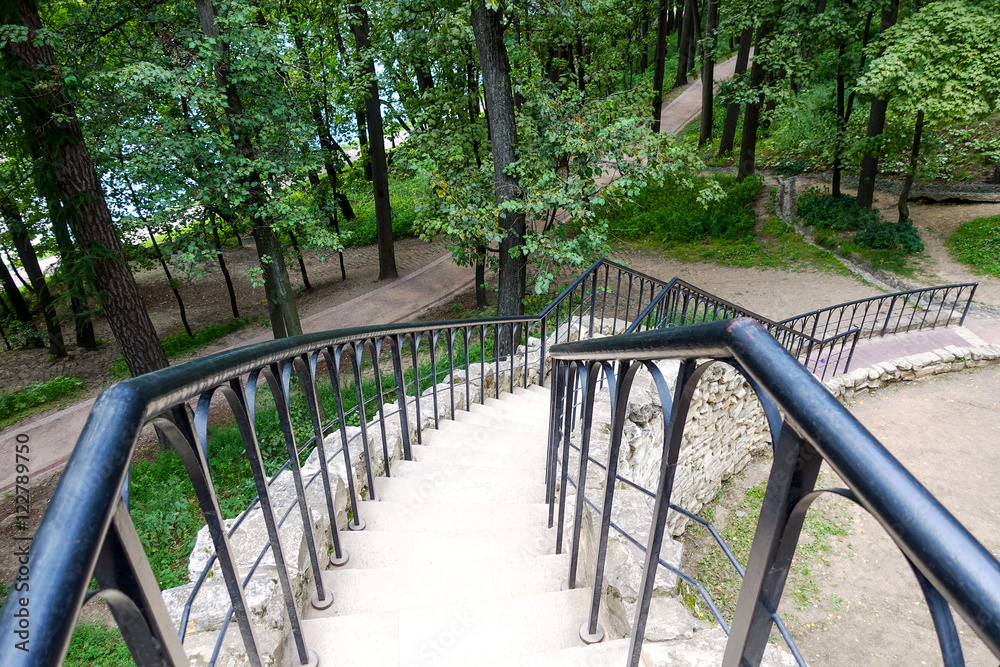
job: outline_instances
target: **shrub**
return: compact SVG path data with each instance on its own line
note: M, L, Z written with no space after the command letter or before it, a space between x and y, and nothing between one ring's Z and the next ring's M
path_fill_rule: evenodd
M859 209L856 205L856 198L849 195L843 194L836 196L822 194L815 190L807 190L798 200L797 215L804 225L842 231L859 231L864 230L873 222L878 222L879 218L877 211L864 209Z
M854 239L857 244L869 248L879 250L900 250L907 254L913 254L923 251L924 246L911 220L908 219L901 223L897 223L877 221L872 222L862 231L857 234Z

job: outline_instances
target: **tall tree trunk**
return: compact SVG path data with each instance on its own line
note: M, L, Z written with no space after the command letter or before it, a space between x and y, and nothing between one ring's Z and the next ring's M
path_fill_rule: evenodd
M480 111L479 103L480 99L479 93L478 74L475 68L475 63L471 51L469 49L466 62L467 103L469 119L470 129L472 136L472 146L475 160L477 167L482 167L482 160L480 154L480 144L476 132L476 125Z
M650 22L648 14L644 10L644 14L640 23L640 42L642 50L640 57L639 69L642 74L648 69L648 54L649 50L647 42L647 39L650 27Z
M186 315L186 310L181 296L167 264L163 252L156 240L155 235L150 227L146 226L146 230L152 243L156 256L167 279L168 284L173 292L179 308L179 312L182 323L186 333L190 337L194 337Z
M212 232L220 268L225 280L230 301L234 319L239 319L240 316L234 288L228 268L226 264L218 231L218 227L215 223L215 216L211 215Z
M742 182L755 172L755 156L757 137L757 133L763 100L763 92L757 92L757 99L747 103L744 110L743 130L741 138L741 146L737 178L737 182ZM751 67L750 84L752 90L759 91L764 78L764 71L759 61L756 57ZM770 26L761 26L758 31L756 51L759 53L762 40L770 34Z
M37 333L34 318L28 305L3 261L0 261L0 280L8 297L17 320L30 329L29 344L42 348L43 344Z
M267 196L256 168L252 167L247 170L243 180L249 194L248 202L253 223L253 234L260 263L264 274L265 290L272 329L275 338L298 335L303 332L281 247L270 217L263 211ZM257 159L250 132L240 126L244 116L242 101L238 89L228 78L230 67L228 41L221 39L216 23L215 11L211 0L194 0L202 29L206 36L215 41L219 50L219 59L215 72L218 86L226 93L226 115L236 152L252 166Z
M52 48L35 36L42 26L34 0L17 0L12 3L4 3L1 18L6 22L19 22L28 28L28 39L23 42L7 42L4 53L21 71L25 79L25 93L18 105L27 127L38 138L42 154L50 166L63 204L70 209L75 235L85 253L92 253L96 285L110 326L132 375L137 375L167 367L168 363L126 260L89 153L76 118L74 106L62 90ZM35 96L41 83L48 93L43 97ZM11 16L11 4L16 8L16 16Z
M513 97L508 56L504 41L500 11L488 8L484 0L477 0L472 9L472 22L483 78L486 102L489 110L489 127L493 151L495 194L498 204L521 198L518 182L506 173L506 168L516 160L516 146L517 140ZM499 217L499 226L503 234L500 242L498 312L502 316L523 315L523 301L526 284L526 257L521 253L526 227L524 214L504 210Z
M370 163L375 205L379 271L378 280L393 279L398 277L394 251L391 209L385 148L377 79L373 60L368 54L370 47L370 31L368 14L358 0L352 0L348 9L354 19L351 27L358 56L363 59L363 70L368 76L368 96L365 101L365 113L368 131Z
M728 104L718 155L721 157L732 152L739 119L739 112L740 106L738 102L733 101ZM741 32L733 80L738 80L746 73L751 49L753 42L753 28L746 28Z
M312 289L305 266L303 254L299 246L296 235L291 231L289 231L289 238L297 258L301 277L302 277L304 287L307 291Z
M871 209L873 201L881 149L877 145L870 148L863 157L860 168L857 201L858 208ZM874 144L878 144L874 140L881 135L884 129L888 101L877 98L872 98L866 136ZM883 10L881 18L881 35L896 22L898 11L898 0L891 0L890 4Z
M690 45L693 34L693 17L695 13L694 6L695 0L685 0L682 15L680 19L680 31L678 39L678 58L677 71L673 87L683 86L687 84L687 75L690 65L688 61L690 50Z
M703 145L712 140L713 122L715 46L716 32L718 20L718 9L716 0L707 0L706 11L706 40L703 53L702 82L702 109L699 145Z
M476 289L476 305L477 309L486 307L488 305L487 300L487 291L485 281L486 246L478 246L476 250L475 277Z
M654 55L654 78L653 119L652 130L655 134L660 132L663 101L663 89L665 70L666 41L668 29L667 23L668 7L671 11L672 0L660 0L658 9L657 22L657 31Z
M87 296L85 284L94 282L92 274L73 241L66 218L66 212L56 193L42 193L47 200L53 233L60 251L60 274L69 295L75 330L75 337L78 347L85 349L93 349L97 347L97 342L90 310L87 304Z
M916 174L918 163L921 139L924 122L924 112L922 109L917 112L915 123L913 140L907 173L902 186L897 206L899 215L898 222L902 223L909 218L908 199Z
M67 352L53 298L48 287L17 204L8 195L1 195L0 200L0 213L5 220L17 253L33 287L41 307L48 338L48 345L51 355L57 358L67 357Z
M29 293L34 294L34 288L29 279L22 275L18 269L8 250L4 249L4 255L9 266L14 275Z

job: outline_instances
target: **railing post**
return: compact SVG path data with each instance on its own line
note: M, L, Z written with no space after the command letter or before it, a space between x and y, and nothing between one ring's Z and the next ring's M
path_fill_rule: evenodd
M590 442L597 382L601 374L601 366L599 362L594 362L584 366L580 386L585 387L584 391L583 420L581 428L580 453L580 458L574 514L569 573L567 580L563 585L563 589L574 589L576 585L576 577L578 565L583 512L584 508Z
M408 415L406 403L405 386L402 370L400 340L398 334L390 337L393 368L396 385L397 400L399 413L403 453L405 460L412 461L412 454L408 423ZM417 416L418 422L417 426L418 444L420 440L419 417L419 406ZM411 346L415 344L411 337ZM415 376L417 371L415 366Z
M550 414L550 434L549 451L547 455L547 494L546 501L548 505L548 527L552 528L554 524L555 500L555 491L558 447L562 436L561 426L563 417L565 388L566 381L564 375L566 366L563 362L556 360L553 364L552 372L555 383L551 391L552 395L552 408Z
M959 325L964 327L964 322L972 302L978 283L972 285L971 292L967 300Z
M805 515L792 512L799 501L813 490L823 458L785 421L781 429L759 517L731 631L722 663L723 667L740 667L760 663L780 600Z
M629 654L629 667L639 667L642 645L660 557L663 540L666 534L666 522L683 433L692 396L697 384L695 360L687 359L681 362L677 375L673 399L671 403L669 421L665 429L656 496L639 593L639 597L631 635ZM661 391L667 388L657 386ZM661 402L667 397L661 395Z

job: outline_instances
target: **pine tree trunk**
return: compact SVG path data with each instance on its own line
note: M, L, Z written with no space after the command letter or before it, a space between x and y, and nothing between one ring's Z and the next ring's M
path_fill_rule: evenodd
M252 231L260 264L263 271L265 292L272 329L275 338L298 335L302 332L301 325L281 246L269 217L263 210L267 197L258 171L252 167L246 171L243 181L249 194L248 201L253 225ZM226 95L226 117L237 153L251 166L257 159L250 133L240 128L243 115L243 105L238 89L229 81L228 74L230 68L228 48L228 43L220 37L215 18L215 11L211 0L195 0L200 23L204 34L216 41L220 56L215 71L218 86Z
M349 6L349 11L354 18L351 27L358 55L364 57L363 68L369 77L368 96L365 101L365 115L367 123L371 172L375 204L379 271L378 280L394 279L398 277L394 251L391 208L389 193L388 177L379 92L374 63L370 56L366 56L370 48L370 37L369 18L367 12L357 0L352 0Z
M712 140L713 124L715 43L718 18L718 9L716 0L707 0L706 13L706 30L707 40L703 55L702 82L702 110L699 145L703 145Z
M32 285L42 311L48 337L48 347L52 356L58 358L67 357L67 352L53 298L50 292L25 226L18 206L9 196L3 195L0 199L0 213L5 220L17 253Z
M652 130L655 134L660 132L663 101L663 88L665 72L665 65L666 43L668 28L668 8L672 12L671 4L673 0L660 0L657 19L657 31L654 55L654 80L653 117Z
M39 139L42 154L51 166L61 200L70 209L75 235L84 252L96 254L93 262L96 284L111 329L133 376L157 370L169 365L127 263L90 156L77 121L73 104L65 95L58 82L51 79L58 72L52 48L33 36L42 26L34 0L17 0L15 4L22 24L28 28L29 40L18 43L8 42L5 49L7 57L35 78L44 77L48 95L44 98L25 95L18 105L27 126Z
M860 169L857 202L858 208L871 209L873 202L875 186L877 177L880 154L880 149L876 147L867 151L862 160ZM877 98L872 98L866 136L869 140L873 140L880 136L884 129L888 101ZM896 22L898 10L898 0L891 0L889 6L883 10L881 18L881 35Z
M734 101L728 104L718 155L721 157L733 151L736 132L739 120L739 113L740 105ZM733 80L739 80L746 72L753 40L753 31L750 27L741 32Z
M745 105L737 181L742 182L755 172L755 156L757 137L757 133L763 100L763 92L758 92L756 100L749 102ZM759 91L764 78L763 68L756 58L751 66L750 83L752 90ZM762 26L758 31L757 42L757 51L759 52L762 39L769 34L771 28Z
M915 123L913 140L907 173L902 186L897 206L899 215L898 222L903 223L909 218L908 199L916 174L918 163L922 132L924 123L924 112L922 109L917 112Z
M472 21L483 77L485 97L489 111L489 127L493 150L495 194L499 204L521 198L517 181L506 173L506 168L516 160L515 150L517 139L509 60L503 38L503 30L500 12L486 7L485 0L478 0L472 7ZM523 301L526 284L526 257L519 251L523 245L526 226L524 214L506 211L500 215L499 226L503 234L500 244L498 310L500 316L523 315Z

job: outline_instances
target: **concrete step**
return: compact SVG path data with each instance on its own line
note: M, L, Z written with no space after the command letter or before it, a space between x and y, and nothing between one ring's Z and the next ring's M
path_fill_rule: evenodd
M441 423L441 428L437 430L428 430L424 432L423 444L434 447L500 452L511 454L527 454L545 451L547 440L546 429L533 429L517 432L505 428L458 422L448 421Z
M448 424L457 424L480 425L491 429L496 428L520 434L526 434L545 433L548 422L546 414L545 419L536 418L517 409L499 411L493 408L487 408L479 412L474 408L472 412L461 411L456 413L454 421ZM445 430L445 422L441 422L439 428Z
M420 462L436 463L505 469L522 469L535 470L540 475L544 475L544 468L546 457L544 450L513 454L503 452L476 450L469 448L459 448L436 446L412 445L414 460Z
M473 479L460 479L446 478L433 480L398 477L375 477L374 482L376 492L382 500L402 503L457 502L484 503L488 502L505 503L517 502L540 503L544 501L544 483L513 483L500 480L480 481Z
M472 405L469 411L461 411L456 413L456 421L470 423L481 423L489 426L498 425L503 428L520 431L531 429L545 429L549 422L549 414L547 408L544 412L531 409L522 409L517 406L508 406L505 401L502 410L492 406Z
M366 523L366 530L477 530L543 527L547 524L548 509L546 504L505 503L407 503L362 501L359 505L360 515Z
M323 572L324 582L335 598L331 608L320 611L309 609L310 617L326 617L430 607L488 603L513 598L560 591L560 583L566 577L569 565L569 555L547 555L507 560L498 558L432 565L416 565L366 569L334 569Z
M555 531L544 527L465 530L391 530L373 529L361 531L340 531L342 546L349 552L350 560L343 568L374 568L395 566L459 562L472 559L513 558L547 555L555 543Z
M522 657L518 660L495 663L480 667L624 667L628 664L627 659L629 644L629 639L606 641L594 645L573 647L555 651L537 653Z
M465 667L518 660L522 657L580 645L579 628L586 616L590 598L590 590L579 590L549 593L486 603L435 607L304 620L302 625L307 646L336 664L390 667L430 664L440 667Z
M400 461L392 464L391 475L392 479L416 479L431 480L435 482L452 480L488 483L500 482L518 484L540 482L543 473L533 469L508 467L500 469L488 466L462 465L450 462L408 461Z

